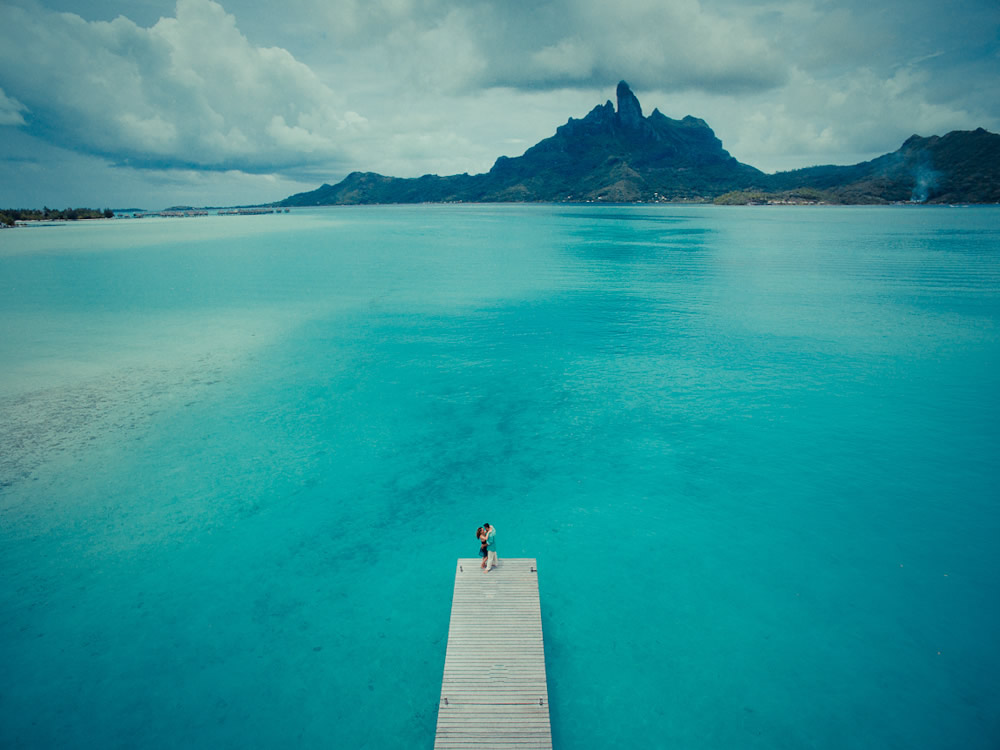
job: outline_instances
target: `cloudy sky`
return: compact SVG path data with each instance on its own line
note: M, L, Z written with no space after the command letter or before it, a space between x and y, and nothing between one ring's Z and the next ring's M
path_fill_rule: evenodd
M995 0L879 0L551 0L286 0L266 6L257 0L0 0L0 206L98 206L159 208L175 204L222 205L272 201L364 169L399 176L487 171L498 155L516 156L565 122L612 98L617 81L627 79L644 107L677 118L690 114L706 119L734 157L769 172L826 163L853 164L896 149L906 137L981 127L1000 132L1000 3Z

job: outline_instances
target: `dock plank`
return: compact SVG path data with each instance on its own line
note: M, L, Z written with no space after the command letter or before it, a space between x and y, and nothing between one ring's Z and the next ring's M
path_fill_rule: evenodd
M532 558L501 559L499 566L488 573L481 572L479 558L464 558L457 561L455 582L434 750L488 750L492 748L533 748L551 750L552 746L536 561Z

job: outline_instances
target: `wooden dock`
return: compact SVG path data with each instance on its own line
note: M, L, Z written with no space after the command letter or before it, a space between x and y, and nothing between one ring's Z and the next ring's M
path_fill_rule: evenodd
M552 748L536 560L502 558L498 567L485 574L481 571L479 558L458 559L434 750L545 749Z

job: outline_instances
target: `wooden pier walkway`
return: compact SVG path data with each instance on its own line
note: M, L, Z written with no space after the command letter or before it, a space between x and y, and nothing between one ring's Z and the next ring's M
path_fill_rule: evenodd
M498 567L485 574L480 570L480 558L458 559L434 750L552 749L536 561L532 558L502 558Z

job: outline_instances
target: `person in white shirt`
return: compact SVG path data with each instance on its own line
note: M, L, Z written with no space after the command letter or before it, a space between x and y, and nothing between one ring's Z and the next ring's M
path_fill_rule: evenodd
M487 556L484 569L484 573L489 572L492 567L496 567L498 563L497 556L495 534L495 528L488 523L484 523L483 527L486 534L487 552Z

